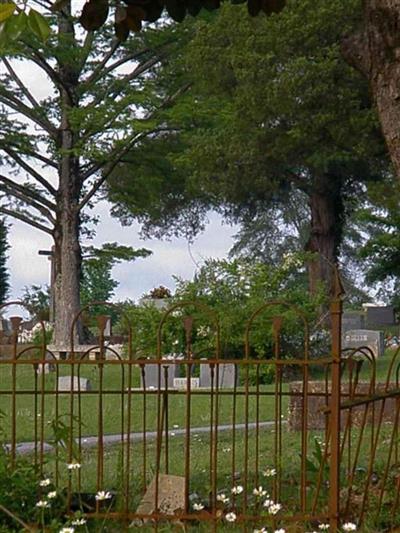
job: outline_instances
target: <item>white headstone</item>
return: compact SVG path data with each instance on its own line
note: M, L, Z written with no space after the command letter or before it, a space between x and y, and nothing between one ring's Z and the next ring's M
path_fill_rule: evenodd
M144 363L145 379L145 383L146 389L158 389L158 377L160 371L160 378L161 388L164 389L166 388L165 377L165 367L167 367L168 374L167 379L168 388L174 388L174 379L179 377L179 365L173 364L165 364L159 365L152 363ZM141 388L144 388L142 372L141 370L140 377L140 384Z
M72 389L74 392L83 391L87 391L91 390L91 383L89 379L85 378L79 378L79 380L77 376L71 377L73 376L60 376L58 379L58 392L71 392Z
M350 330L345 333L343 340L343 349L367 347L371 349L375 358L384 355L384 333L381 331L358 329L360 330Z
M178 377L180 378L174 378L173 385L174 389L186 390L188 385L187 378L182 378ZM198 378L190 378L190 385L192 389L201 387L200 386L200 379Z
M219 381L219 388L233 388L237 382L237 374L236 365L232 364L219 363ZM211 370L210 365L206 364L200 364L200 388L211 388ZM217 374L217 369L215 364L214 369L214 387Z

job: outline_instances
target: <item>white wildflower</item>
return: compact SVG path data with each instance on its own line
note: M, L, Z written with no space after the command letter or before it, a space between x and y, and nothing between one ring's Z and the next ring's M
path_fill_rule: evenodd
M52 491L47 494L48 499L52 499L56 498L57 494L57 492L56 491Z
M51 480L49 478L45 478L47 479L44 479L39 482L39 486L41 487L45 487L50 485L51 484Z
M110 492L102 491L98 491L95 497L95 499L98 501L103 501L111 498L112 496Z
M268 533L266 528L264 527L260 528L262 529L255 529L254 528L253 533Z
M41 500L36 503L36 507L41 508L46 508L50 507L50 502L49 502L45 500Z
M229 522L235 522L237 517L237 516L234 512L230 512L225 515L225 519Z
M268 499L264 501L263 504L264 507L268 508L272 505L274 505L274 501L270 499Z
M321 530L328 530L330 526L328 523L324 523L322 524L321 524L317 527Z
M243 486L239 485L236 485L238 486L234 486L231 490L231 493L235 495L238 495L242 493L244 489L243 490Z
M193 505L193 509L196 511L200 511L204 509L204 505L201 503L194 503Z
M74 527L66 527L62 528L59 532L60 533L74 533L75 530Z
M81 526L85 524L87 522L85 518L78 518L72 521L72 525L77 526Z
M253 489L253 495L255 495L257 497L262 497L266 496L268 497L267 491L262 488L264 487L260 486L258 487Z
M227 503L229 502L229 498L223 493L219 494L218 494L216 498L217 500L223 503Z
M274 503L268 507L268 510L269 514L275 515L276 514L281 510L282 506L282 505L278 503Z
M342 529L347 532L350 531L356 531L357 529L357 525L351 522L347 522L342 525Z
M76 470L81 468L81 464L76 462L72 462L72 463L67 464L67 469L73 471L71 470Z
M276 469L274 468L267 468L263 473L264 476L267 477L272 477L276 475Z
M283 528L282 528L275 530L274 533L284 533L287 531Z

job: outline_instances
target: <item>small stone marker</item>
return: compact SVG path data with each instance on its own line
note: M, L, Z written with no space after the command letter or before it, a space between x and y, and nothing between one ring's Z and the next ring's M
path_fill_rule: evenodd
M181 476L161 474L158 477L158 512L168 515L172 515L184 509L185 505L185 478ZM147 489L145 494L142 499L136 512L140 514L150 515L156 511L156 504L155 500L156 490L156 478L154 478Z
M146 389L158 389L158 381L159 365L150 363L144 363L145 377L145 381ZM160 378L161 388L164 389L166 388L165 383L165 367L169 368L168 369L168 377L167 381L168 387L172 389L174 386L174 379L179 377L179 365L171 364L162 364L160 367ZM144 388L143 383L143 377L141 371L140 378L140 384L141 388Z
M343 343L343 349L352 348L356 348L367 347L371 349L375 358L384 355L384 334L382 331L368 330L361 330L351 330L346 332L344 336Z
M85 378L79 378L79 382L77 376L73 376L73 381L71 380L71 376L60 376L58 379L58 392L71 392L73 386L73 391L76 392L80 391L83 392L91 390L91 383L89 379Z
M219 388L233 388L237 382L237 374L236 365L232 364L219 364ZM210 365L206 364L200 364L200 388L211 388L211 370ZM216 381L217 369L215 364L214 371L214 386Z
M174 378L173 385L174 389L186 390L187 388L187 378ZM190 378L190 385L192 389L201 387L200 386L200 379L198 378Z

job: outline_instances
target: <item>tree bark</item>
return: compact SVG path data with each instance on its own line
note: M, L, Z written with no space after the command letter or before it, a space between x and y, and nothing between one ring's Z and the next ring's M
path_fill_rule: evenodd
M309 198L309 204L311 213L310 232L309 238L305 248L306 250L317 254L315 260L309 262L308 266L309 282L309 289L311 294L316 294L320 285L324 284L328 292L331 291L334 271L333 267L337 260L342 237L343 215L342 188L341 180L336 176L332 176L325 174L314 180L314 186L310 189Z
M70 123L70 114L72 109L78 106L77 88L79 81L79 73L75 64L62 59L59 63L59 74L62 85L60 89L61 120L58 135L58 147L60 155L58 171L59 177L59 186L57 192L57 201L56 220L54 228L54 266L55 270L54 303L54 343L59 347L68 349L70 345L73 321L80 309L81 248L79 239L80 229L80 219L79 204L82 187L82 181L79 169L79 159L73 152L77 139L77 134L73 129ZM61 39L69 39L72 45L75 41L73 24L68 16L59 16L59 35ZM79 324L73 333L75 343L81 341L81 329ZM68 14L70 10L67 6Z
M398 178L400 179L400 0L364 0L363 27L359 32L345 39L342 44L342 53L346 61L365 75L369 81L371 91L377 108L382 130L392 162Z

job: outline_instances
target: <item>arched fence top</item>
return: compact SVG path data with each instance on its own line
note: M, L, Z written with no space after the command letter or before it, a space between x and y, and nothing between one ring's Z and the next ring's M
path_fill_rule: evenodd
M287 301L283 300L269 300L264 303L253 311L247 323L245 331L245 359L248 360L250 356L250 339L251 329L257 317L259 317L265 311L274 307L285 307L289 310L293 311L295 315L299 318L303 326L304 336L304 356L305 360L308 360L309 354L309 326L305 315L298 306ZM276 342L283 324L284 318L282 315L276 315L270 318L273 327L274 341Z
M71 354L73 359L75 356L75 334L78 323L84 312L89 310L90 308L101 305L117 311L120 316L124 318L128 327L128 357L131 361L133 357L132 350L132 341L133 337L131 320L120 304L116 304L111 302L101 301L93 301L83 306L75 316L71 325L70 338ZM100 333L101 342L99 347L103 349L103 336L106 325L106 316L102 315L97 315L98 321L98 326ZM84 353L85 355L94 349L92 348Z
M159 323L157 331L157 352L156 357L158 360L162 359L162 337L163 329L169 317L177 310L183 310L192 307L203 312L210 319L210 324L213 328L215 333L215 359L220 359L220 328L219 319L217 313L206 304L199 301L192 301L188 300L186 301L178 302L170 306L164 313ZM191 341L190 339L193 328L193 318L189 315L185 318L183 316L183 325L186 335L186 346L188 359L192 359L192 354L190 349Z

